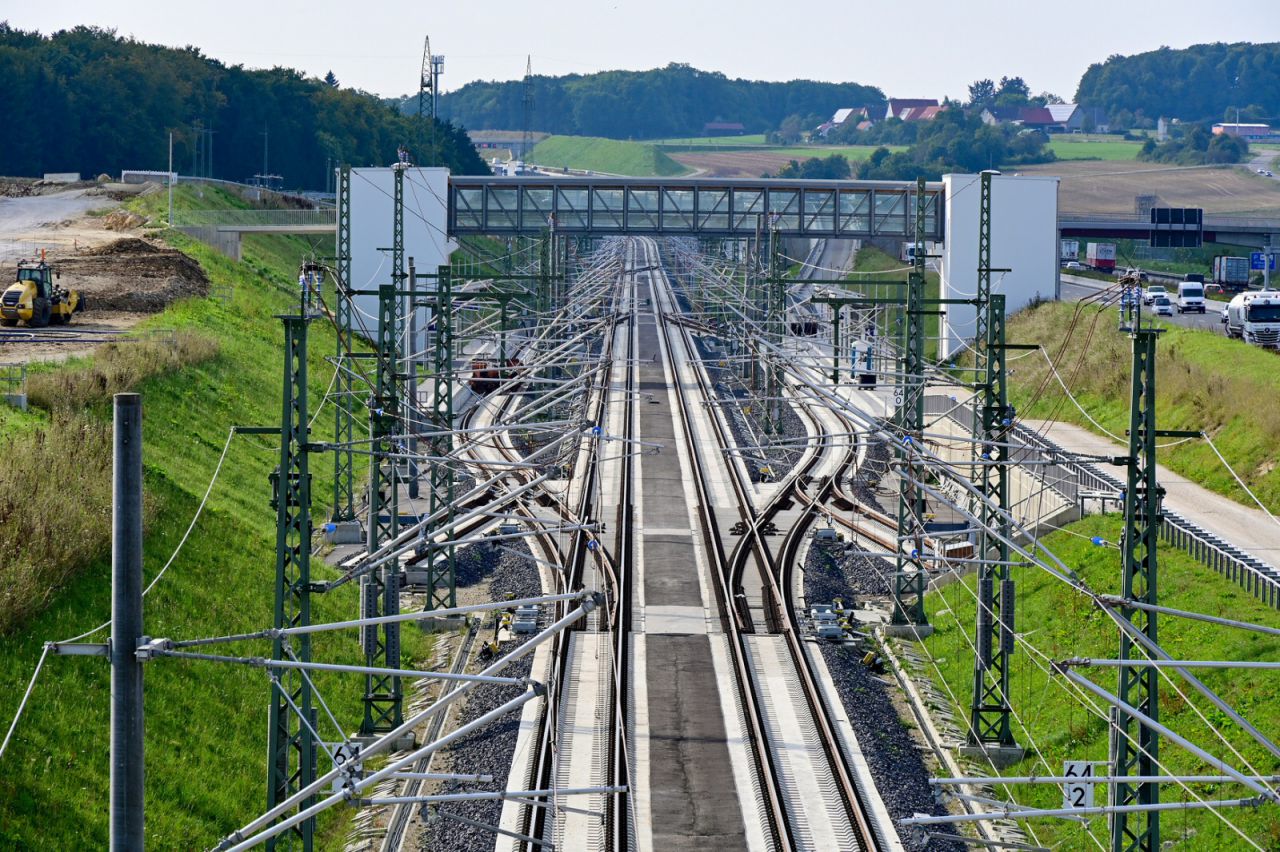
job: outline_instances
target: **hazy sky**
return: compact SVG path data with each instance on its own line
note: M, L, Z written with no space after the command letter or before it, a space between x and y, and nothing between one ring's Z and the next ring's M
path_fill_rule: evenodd
M442 87L446 92L474 79L514 79L523 76L526 54L531 54L535 73L558 74L618 68L648 69L676 61L738 77L779 80L799 78L870 83L897 97L963 96L969 81L1021 74L1035 92L1048 90L1070 99L1085 68L1109 55L1216 41L1280 41L1280 16L1276 0L1161 0L1076 0L1069 2L978 0L882 0L878 2L705 0L546 0L536 3L379 0L356 2L274 0L159 3L151 0L41 0L0 4L0 15L14 27L50 32L80 24L100 25L139 39L174 46L195 45L214 58L251 67L290 66L318 76L331 69L343 83L388 96L416 91L424 35L430 35L434 51L446 57Z

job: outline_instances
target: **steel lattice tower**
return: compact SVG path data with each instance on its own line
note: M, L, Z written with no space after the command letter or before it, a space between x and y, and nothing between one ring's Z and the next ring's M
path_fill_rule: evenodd
M983 498L979 507L977 603L974 682L970 711L969 744L1015 748L1009 702L1009 658L1014 650L1014 582L1009 575L1009 504L1006 445L1013 418L1007 402L1005 319L1005 296L991 294L991 263L992 173L981 173L978 279L975 310L977 331L975 339L976 367L980 383L980 442L978 450L978 486Z
M311 530L308 452L307 359L307 316L284 316L284 362L280 465L271 477L277 521L274 624L275 629L310 625L310 555ZM269 713L268 808L273 808L312 782L316 774L315 745L311 730L313 708L310 684L300 671L272 673L272 695ZM310 818L269 843L267 848L312 850L315 822ZM310 637L304 634L298 638L294 653L299 661L311 661ZM289 659L288 640L278 637L273 640L272 660Z
M1156 481L1156 376L1155 347L1159 330L1151 328L1133 330L1133 364L1126 492L1124 496L1125 533L1122 542L1122 598L1152 605L1158 604L1157 549L1163 491ZM1158 764L1158 732L1118 708L1113 757L1115 775L1155 776L1161 773ZM1116 813L1112 822L1112 852L1155 852L1160 849L1159 812ZM1157 722L1159 715L1158 686L1160 673L1154 666L1120 667L1118 698ZM1116 784L1115 805L1155 805L1159 803L1159 783L1145 782ZM1118 611L1153 643L1157 643L1157 612L1122 606ZM1134 640L1122 630L1119 655L1121 660L1145 657L1141 652L1134 654ZM1131 739L1135 725L1137 729L1136 743Z
M922 532L926 503L923 493L915 484L924 477L924 470L918 459L918 450L910 444L921 441L924 413L924 304L925 262L924 238L926 217L925 183L922 177L917 183L915 229L916 246L914 267L908 277L903 342L899 382L901 394L896 417L901 438L896 448L900 479L897 520L899 541L895 556L893 623L928 626L924 603L927 575L919 561L924 545Z
M342 165L339 171L337 199L337 227L335 301L334 309L337 338L335 394L335 450L334 499L331 519L336 523L356 521L354 489L354 459L352 445L354 438L355 400L353 394L352 372L353 364L346 353L352 342L352 304L350 272L351 268L351 174L349 165Z

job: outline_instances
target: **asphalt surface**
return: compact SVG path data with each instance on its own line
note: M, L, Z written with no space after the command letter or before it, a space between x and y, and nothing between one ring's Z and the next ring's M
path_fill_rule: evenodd
M1220 320L1222 309L1226 303L1206 299L1206 310L1204 314L1195 313L1179 314L1175 311L1171 317L1160 317L1164 320L1174 324L1223 334L1223 326ZM1066 301L1078 301L1110 287L1115 287L1115 283L1063 273L1061 277L1061 300ZM1151 306L1143 305L1143 311L1151 311Z
M1252 173L1257 174L1259 169L1274 173L1267 179L1280 181L1280 174L1276 174L1271 164L1277 158L1277 152L1274 148L1265 150L1257 151L1256 155L1245 167Z
M88 196L83 188L54 194L14 198L0 196L0 262L10 262L19 258L32 255L39 247L39 231L79 217L91 209L113 205L112 200L102 196Z

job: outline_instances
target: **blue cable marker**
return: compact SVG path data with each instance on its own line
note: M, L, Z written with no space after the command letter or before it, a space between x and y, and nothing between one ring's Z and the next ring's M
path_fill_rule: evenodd
M1089 540L1096 546L1104 546L1107 542L1102 537L1098 536L1094 536Z
M588 541L587 546L588 550L594 551L598 549L598 542L593 539Z
M919 552L917 548L913 548L910 553L911 559L915 559L919 557Z
M602 428L598 425L592 427L591 432L592 436L600 437L603 433Z

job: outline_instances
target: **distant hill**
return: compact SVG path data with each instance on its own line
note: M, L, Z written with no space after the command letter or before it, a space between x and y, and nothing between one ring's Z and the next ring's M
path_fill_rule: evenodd
M437 157L430 157L431 135L424 123L401 114L375 96L305 76L292 69L249 70L212 60L193 47L178 49L141 43L98 28L78 27L48 36L17 30L0 21L0 148L0 174L30 176L52 171L117 174L122 168L165 169L168 159L168 133L174 131L175 169L189 174L202 136L211 140L212 177L241 180L263 171L263 131L268 132L269 168L289 188L324 188L331 160L361 165L394 163L399 145L406 145L421 164L441 163L462 174L489 172L464 133L443 122L435 130ZM212 137L197 131L198 126L213 131Z
M1124 113L1154 122L1160 116L1198 121L1221 121L1230 109L1233 121L1238 106L1242 120L1280 117L1280 43L1212 43L1177 50L1165 47L1141 54L1109 57L1105 62L1092 64L1081 78L1075 99L1080 104L1101 109L1114 120Z
M713 122L741 123L748 134L776 129L787 116L828 118L839 107L883 106L886 97L878 88L852 83L830 83L801 80L774 82L731 79L722 74L673 63L664 68L643 71L606 71L586 75L534 76L532 129L555 134L630 139L647 139L702 135L705 124ZM441 96L439 114L469 129L520 129L523 123L523 80L502 82L474 82ZM416 111L416 99L408 98L404 110Z

